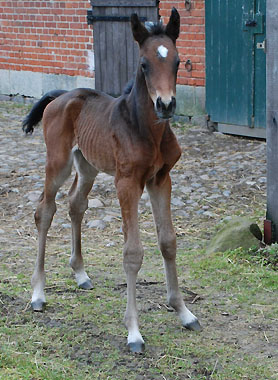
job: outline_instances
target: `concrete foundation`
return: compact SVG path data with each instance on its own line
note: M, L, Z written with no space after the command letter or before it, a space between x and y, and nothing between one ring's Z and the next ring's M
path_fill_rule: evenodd
M11 100L23 103L31 103L35 100L40 98L47 92L51 90L58 89L70 90L78 87L95 88L95 79L87 77L49 74L26 71L0 70L0 100ZM196 87L181 85L177 85L177 107L175 120L177 120L202 126L206 126L205 105L205 87Z
M198 87L182 85L177 85L177 95L176 93L177 101L177 106L175 119L188 123L195 124L201 126L206 127L207 121L205 109L205 87Z
M79 76L71 76L59 74L60 75L41 73L26 71L0 70L0 94L4 95L13 96L20 95L26 97L33 97L39 99L48 91L56 89L62 89L69 90L80 87L84 87L95 88L95 82L94 78L90 78Z

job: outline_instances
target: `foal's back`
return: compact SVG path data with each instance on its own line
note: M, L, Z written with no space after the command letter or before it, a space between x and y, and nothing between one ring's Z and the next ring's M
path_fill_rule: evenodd
M56 121L64 119L63 127L70 129L70 122L74 126L76 131L80 123L90 123L92 128L97 122L108 121L111 110L115 103L116 99L104 93L95 90L84 88L79 88L68 92L60 96L50 103L45 110L43 116L43 122L45 130L51 129L52 120Z

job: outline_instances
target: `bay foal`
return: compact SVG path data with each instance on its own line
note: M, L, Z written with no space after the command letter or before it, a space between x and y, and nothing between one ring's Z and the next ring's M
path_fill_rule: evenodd
M144 341L139 331L136 301L136 279L143 260L143 250L139 235L138 216L138 202L146 185L150 197L160 248L164 259L167 287L168 302L177 312L184 327L193 330L200 330L199 321L186 307L178 287L175 258L176 254L176 238L172 223L170 207L171 187L170 171L181 155L181 150L169 125L169 119L173 116L175 109L176 79L179 62L178 54L175 45L179 32L180 19L177 10L173 8L169 22L166 26L154 25L150 30L141 24L136 14L131 15L131 25L134 38L139 43L140 59L135 80L130 92L116 99L100 92L89 89L77 89L68 92L57 90L46 94L33 108L23 123L25 132L32 132L34 125L43 117L44 134L47 152L45 187L35 214L35 218L39 237L39 246L37 259L32 281L33 290L32 307L34 311L42 311L46 301L44 291L45 281L44 260L47 233L56 210L55 196L59 188L70 175L73 162L76 169L76 176L70 191L70 214L72 225L72 252L70 264L75 274L78 286L84 289L90 289L92 284L84 268L81 250L81 222L88 203L87 198L98 172L102 171L115 176L115 183L122 213L124 240L123 263L127 279L127 304L124 321L128 331L127 343L132 352L141 352L144 348Z

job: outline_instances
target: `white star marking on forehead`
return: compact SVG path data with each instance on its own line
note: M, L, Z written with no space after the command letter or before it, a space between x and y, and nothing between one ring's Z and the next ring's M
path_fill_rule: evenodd
M160 45L157 50L158 55L163 58L166 58L168 53L168 49L165 46L161 45Z

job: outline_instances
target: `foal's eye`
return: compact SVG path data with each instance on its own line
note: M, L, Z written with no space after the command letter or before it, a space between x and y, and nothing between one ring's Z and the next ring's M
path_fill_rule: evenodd
M142 64L141 62L141 67L143 72L146 72L147 68L147 64L143 62Z

